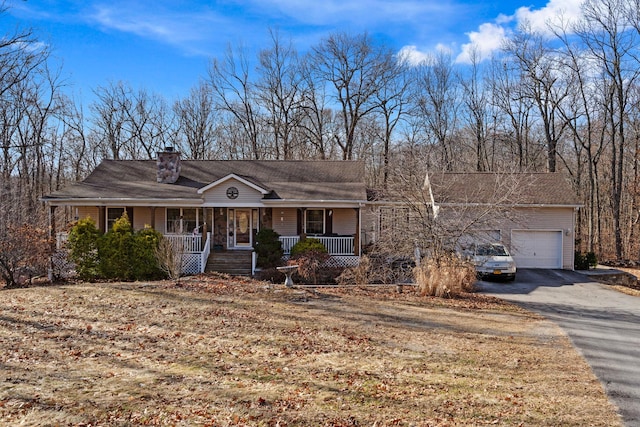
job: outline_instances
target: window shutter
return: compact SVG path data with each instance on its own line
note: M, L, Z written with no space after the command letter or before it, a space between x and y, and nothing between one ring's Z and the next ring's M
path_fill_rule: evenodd
M303 210L301 209L297 209L297 234L300 235L303 233Z
M129 219L130 223L133 229L134 221L134 208L132 207L125 207L125 210Z
M333 217L331 209L326 209L325 212L325 234L329 235L333 233L332 228L332 217Z

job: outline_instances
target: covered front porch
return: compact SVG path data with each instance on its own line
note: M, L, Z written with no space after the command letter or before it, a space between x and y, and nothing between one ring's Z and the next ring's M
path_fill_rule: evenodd
M211 260L234 257L223 253L235 253L237 258L247 265L245 271L254 274L257 261L253 252L256 236L260 229L270 228L279 234L285 258L289 256L292 247L303 238L316 238L323 244L331 258L329 262L332 266L344 267L357 265L360 254L360 213L358 208L319 208L231 206L214 207L104 206L84 206L71 209L77 219L89 216L97 219L98 228L105 232L109 231L114 221L126 212L136 230L151 226L160 232L183 253L183 274L196 274L215 269L217 264ZM66 233L58 233L59 248L66 239Z
M165 238L171 240L178 247L184 248L183 252L184 274L195 274L207 271L219 271L233 274L240 272L247 274L254 274L256 270L257 258L253 248L229 248L225 249L211 245L211 233L206 233L205 238L201 235L186 235L166 234ZM355 254L355 236L312 236L325 246L330 257L327 264L333 267L349 267L358 265L359 256ZM280 236L279 240L282 244L285 259L289 257L291 248L305 236ZM229 268L229 271L224 271L224 268Z

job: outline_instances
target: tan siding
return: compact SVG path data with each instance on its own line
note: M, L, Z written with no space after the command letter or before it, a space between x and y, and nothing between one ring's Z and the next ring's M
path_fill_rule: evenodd
M293 236L297 235L297 209L293 208L277 208L273 207L273 228L276 232L282 236Z
M161 233L165 234L166 226L166 210L165 208L161 208L157 207L155 211L155 229Z
M560 231L562 235L562 268L569 269L573 269L575 228L574 219L574 207L564 207L560 208L552 207L542 207L540 208L517 208L510 214L511 218L507 219L496 219L483 224L482 230L496 230L500 232L500 238L504 244L511 248L511 238L513 230L550 231ZM442 221L450 217L450 213L444 208L438 218ZM470 210L470 216L473 217L474 213Z
M210 204L223 205L232 203L233 204L251 204L260 203L263 196L260 192L234 179L231 179L206 191L203 195L205 204ZM237 188L239 192L237 199L229 199L226 194L227 189L232 186Z
M146 226L151 226L151 211L149 207L133 207L133 216L134 222L133 227L136 231L142 229Z
M80 207L76 207L78 219L83 219L89 217L90 217L97 223L99 219L99 208L95 206L78 206Z
M574 212L573 208L538 208L534 209L518 209L518 223L527 225L524 227L515 225L510 228L507 233L503 233L504 237L510 240L511 234L511 229L530 230L539 230L562 231L562 267L565 269L573 269L574 251Z
M356 233L357 217L357 213L355 209L347 208L349 209L333 209L333 232L337 234L344 235L352 235Z

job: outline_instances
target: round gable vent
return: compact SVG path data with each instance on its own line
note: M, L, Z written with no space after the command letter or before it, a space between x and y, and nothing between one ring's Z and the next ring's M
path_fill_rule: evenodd
M226 190L226 194L229 199L235 199L238 197L239 193L238 189L235 187L230 187Z

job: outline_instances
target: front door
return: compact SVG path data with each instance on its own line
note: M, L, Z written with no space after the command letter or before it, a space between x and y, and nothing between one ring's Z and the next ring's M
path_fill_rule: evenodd
M251 217L252 209L235 209L234 218L234 246L239 247L248 247L252 246L252 224Z

